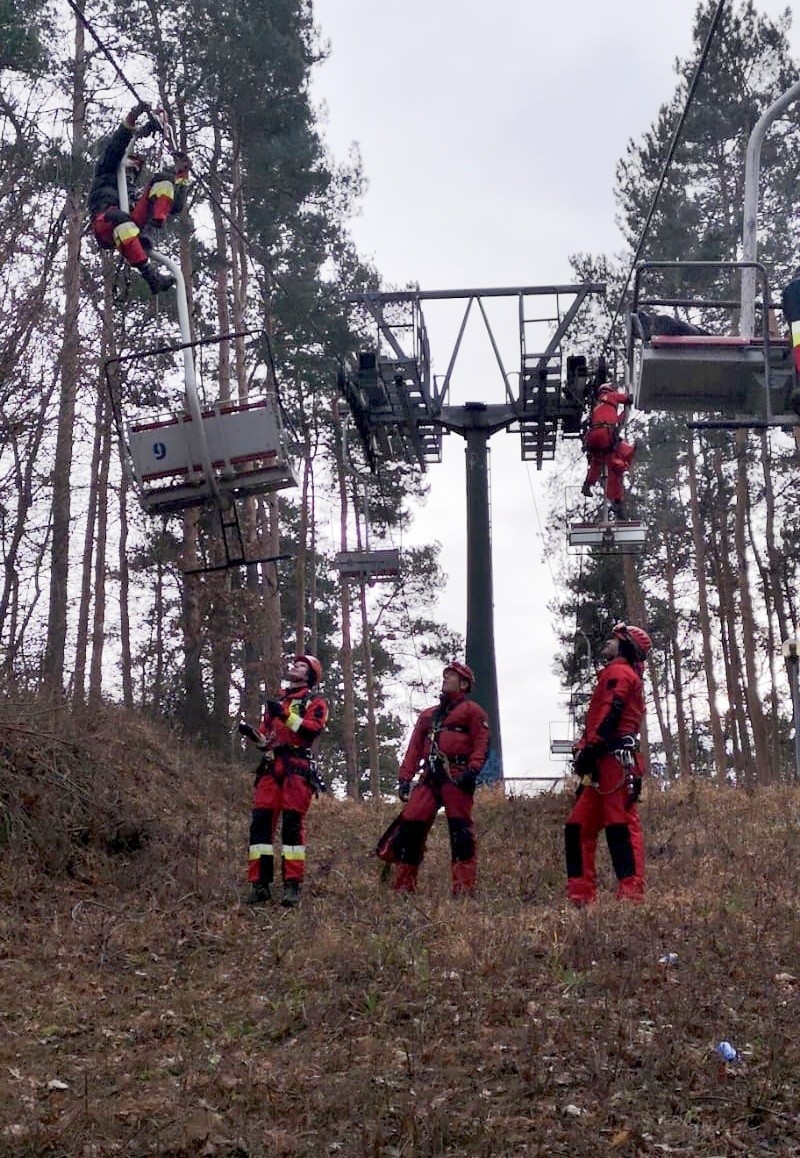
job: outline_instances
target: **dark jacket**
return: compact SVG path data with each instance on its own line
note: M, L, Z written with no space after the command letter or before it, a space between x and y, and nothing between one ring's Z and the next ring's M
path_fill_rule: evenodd
M111 206L119 206L119 197L117 183L117 171L129 144L133 137L133 130L123 122L112 135L96 163L88 200L89 213L93 218Z
M133 131L123 122L111 137L96 164L88 199L89 214L92 219L111 207L119 206L119 195L117 181L117 173L129 143L133 137ZM186 176L176 176L173 170L153 174L150 183L165 179L174 182L174 197L169 216L179 215L185 206L186 196ZM128 180L128 189L129 202L132 207L140 193L132 182Z

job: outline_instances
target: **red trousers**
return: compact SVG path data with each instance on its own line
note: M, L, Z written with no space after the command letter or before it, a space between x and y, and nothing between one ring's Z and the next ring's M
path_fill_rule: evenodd
M148 223L162 227L169 215L174 201L174 187L171 181L164 179L159 175L145 187L129 214L117 206L111 206L95 217L92 222L93 233L101 248L117 248L132 266L142 266L149 258L140 238L140 232Z
M618 886L617 899L641 900L644 895L644 853L641 824L636 805L628 806L628 792L625 786L625 772L614 756L607 753L600 758L598 786L585 788L576 801L565 824L565 843L568 897L576 906L590 903L596 899L595 853L599 832L604 829Z
M399 830L392 845L396 856L393 874L392 889L402 892L415 892L419 867L423 859L428 834L439 809L444 807L448 823L451 848L452 895L471 895L475 890L477 864L475 832L472 817L473 795L449 781L433 785L421 781L414 789L401 815Z
M248 879L251 883L266 886L274 879L274 852L273 843L279 820L282 816L281 836L282 848L282 880L300 883L304 880L306 854L305 841L305 820L312 798L312 790L304 776L286 768L287 762L280 758L275 759L275 771L269 771L257 779L254 791L250 831Z
M605 466L606 477L605 490L606 498L611 502L621 502L623 497L622 477L630 468L635 452L635 446L619 439L615 432L607 427L596 427L588 431L584 440L584 445L589 461L585 483L591 486L598 482Z

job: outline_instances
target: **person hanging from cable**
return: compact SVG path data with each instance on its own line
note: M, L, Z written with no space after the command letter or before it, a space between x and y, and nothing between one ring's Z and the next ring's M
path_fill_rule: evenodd
M581 493L587 497L591 495L592 488L605 472L605 494L615 518L620 520L625 518L623 498L623 475L630 470L637 446L621 439L620 427L625 420L625 408L633 402L632 394L616 390L612 384L606 383L599 386L583 440L583 446L588 459L588 469Z
M287 668L285 685L278 697L268 699L264 718L257 730L245 722L239 725L240 734L253 741L264 754L256 774L250 830L248 878L252 889L241 899L248 905L269 904L274 873L273 841L282 815L281 835L283 868L282 906L292 907L298 904L305 873L305 819L312 799L322 787L315 770L312 747L328 722L328 704L316 690L322 678L322 667L315 655L296 655Z
M439 704L423 711L416 722L407 751L399 770L398 794L405 807L379 840L374 854L393 868L392 890L411 894L416 891L418 869L423 859L428 833L440 808L445 807L450 836L453 896L473 895L476 883L476 845L472 809L477 779L487 757L490 734L487 713L468 697L474 683L473 671L465 664L454 662L444 668ZM412 780L421 766L423 771L419 782L412 792Z
M143 160L140 155L127 155L128 147L135 136L144 136L159 130L158 122L153 118L147 105L141 102L131 109L105 146L96 163L88 203L93 233L101 249L116 248L127 262L139 272L153 294L165 292L175 285L175 279L170 275L161 273L149 257L155 231L161 230L170 216L178 215L184 208L190 168L189 157L182 153L175 154L175 169L157 172L141 187ZM117 180L118 167L124 162L131 211L127 212L121 208ZM146 112L150 118L137 134L137 121Z
M590 701L583 735L575 746L574 771L579 778L576 800L565 824L565 845L568 899L579 908L596 900L595 854L598 834L604 828L617 882L617 898L638 901L644 897L644 853L641 824L637 809L644 767L637 737L644 718L643 665L653 645L649 635L640 627L617 623L600 653L604 663Z

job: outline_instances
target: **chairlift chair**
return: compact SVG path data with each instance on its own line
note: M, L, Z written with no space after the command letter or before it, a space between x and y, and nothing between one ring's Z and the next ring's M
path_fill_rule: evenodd
M721 426L796 425L799 417L792 409L794 374L790 341L770 337L767 313L773 309L766 270L759 262L679 262L653 261L637 265L632 298L631 317L644 305L727 310L731 316L740 306L739 301L702 298L642 298L641 283L648 271L670 269L693 271L698 269L733 270L742 275L752 270L761 288L762 332L760 336L726 334L655 336L637 342L633 324L629 318L629 364L634 367L634 405L645 411L656 410L685 414L714 413L720 420L708 424Z
M574 749L574 740L568 739L561 739L553 738L551 734L550 743L550 754L556 756L571 757Z
M342 579L351 579L363 580L370 583L398 578L400 571L400 558L398 549L381 549L377 550L343 551L338 553L335 558L335 564Z
M642 521L615 521L606 519L596 522L576 522L569 526L569 546L580 548L588 547L600 553L634 554L644 549L646 538L646 530Z
M570 523L568 529L568 545L573 548L590 548L601 554L633 554L644 549L646 538L645 525L640 520L612 519L609 515L609 503L605 498L600 508L599 518L593 521L584 519ZM599 481L601 486L605 486L605 469Z
M216 512L224 561L190 569L199 573L276 560L275 556L248 558L236 504L243 499L298 485L275 395L268 395L242 403L220 402L191 411L122 421L118 397L112 383L120 363L141 361L184 350L184 344L151 349L110 359L105 364L106 381L111 395L118 432L141 505L148 515L169 517L193 508L206 508ZM249 331L190 342L192 349L252 335Z

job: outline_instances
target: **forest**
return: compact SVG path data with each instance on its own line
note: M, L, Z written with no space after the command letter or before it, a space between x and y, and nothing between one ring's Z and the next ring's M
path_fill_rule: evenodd
M18 1L2 6L0 244L0 542L3 554L0 612L3 689L61 695L76 705L111 700L181 728L218 751L230 753L235 719L257 718L264 688L277 685L283 655L305 648L322 658L332 712L321 754L329 778L354 798L392 786L404 729L403 696L420 681L419 658L447 659L462 643L430 610L442 580L437 544L403 550L399 581L375 586L339 579L335 554L372 538L396 545L409 521L406 499L425 493L428 478L400 461L370 474L337 387L337 368L364 339L364 319L343 304L352 293L384 287L380 272L359 257L347 228L364 186L357 153L340 162L329 154L309 94L309 79L323 52L311 4L300 0L232 4L220 36L216 6L185 0L165 11L145 0L124 7ZM551 609L568 655L561 674L577 705L583 693L577 628L595 644L613 617L646 623L654 639L648 745L653 768L666 780L695 775L739 784L768 783L793 776L790 697L779 645L797 630L797 447L791 433L779 430L687 432L685 422L658 413L633 419L639 448L632 495L634 513L648 525L648 550L639 558L568 556L556 492L578 469L575 445L562 444L552 473L553 503L545 550L559 566L563 594ZM193 166L189 207L170 231L187 285L195 336L246 335L203 348L201 385L211 399L245 401L260 387L276 392L300 467L298 488L247 499L242 505L242 534L251 558L284 558L206 574L184 573L220 558L215 512L195 508L165 521L142 513L121 445L125 422L180 406L178 389L163 355L148 363L128 356L175 340L175 311L168 298L153 300L113 253L100 253L87 230L86 198L97 151L132 102L136 93L164 109ZM796 76L787 41L789 15L772 22L747 1L726 9L650 225L644 257L734 260L741 240L744 151L754 121ZM618 254L573 254L575 277L606 281L608 296L572 335L573 349L593 354L608 332L694 67L695 56L678 64L675 94L618 163L615 193L626 247ZM795 201L798 161L796 123L785 118L768 138L762 163L760 255L778 288L791 277L800 237ZM713 5L698 6L694 49L704 41ZM733 287L709 276L693 289L730 297ZM150 164L162 162L163 146L152 141ZM713 329L731 320L691 316ZM393 644L413 639L411 659Z

